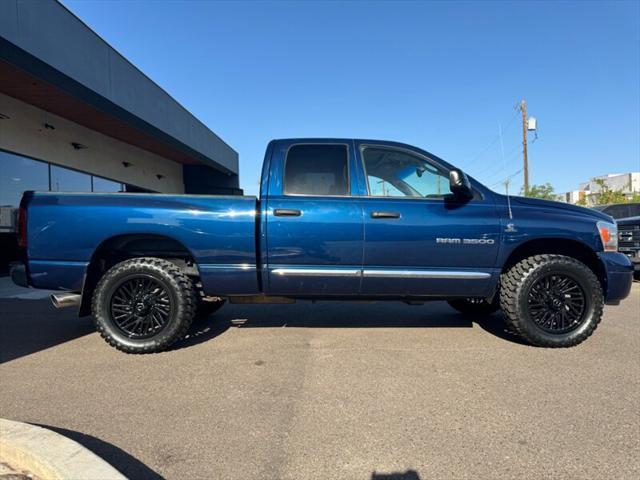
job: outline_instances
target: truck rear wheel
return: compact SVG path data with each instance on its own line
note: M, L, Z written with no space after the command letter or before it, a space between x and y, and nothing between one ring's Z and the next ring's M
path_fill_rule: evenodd
M496 297L491 303L484 298L467 297L465 298L459 298L448 300L447 303L453 308L466 315L474 315L487 316L497 311L500 307Z
M196 291L190 279L174 263L158 258L143 257L124 261L111 268L101 279L95 289L92 300L92 310L97 330L108 343L119 350L129 353L152 353L165 350L175 342L183 338L192 322L197 306Z
M604 301L603 293L600 283L594 273L585 265L572 257L545 254L533 256L522 260L501 276L500 295L500 304L507 322L517 334L534 346L547 347L569 347L577 345L585 340L595 331L602 317Z

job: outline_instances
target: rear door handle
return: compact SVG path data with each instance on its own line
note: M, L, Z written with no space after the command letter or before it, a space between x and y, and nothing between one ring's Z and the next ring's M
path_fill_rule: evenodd
M273 212L275 216L285 216L294 217L301 216L301 211L297 209L274 209L274 212Z
M375 211L371 213L371 217L374 218L389 218L396 219L401 217L401 216L399 212L387 211Z

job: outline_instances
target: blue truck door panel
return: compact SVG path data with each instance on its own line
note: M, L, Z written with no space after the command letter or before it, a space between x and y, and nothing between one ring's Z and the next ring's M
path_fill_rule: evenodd
M267 216L269 292L273 294L347 295L358 293L362 263L363 229L362 224L362 211L359 201L351 198L329 198L279 197L269 198ZM274 216L276 210L295 210L300 212L300 216Z
M456 295L483 296L493 282L494 264L499 243L499 228L493 205L482 203L469 203L456 209L446 208L444 201L379 198L367 198L362 201L365 226L365 239L362 288L362 294L429 295ZM374 217L374 212L398 213L399 217L386 218ZM483 243L462 243L466 239ZM459 238L461 243L455 243Z
M439 165L438 183L431 185L442 198L417 197L418 192L409 183L401 182L395 186L379 178L390 172L381 156L370 160L380 172L377 176L361 162L363 187L371 196L362 197L365 238L361 294L366 295L419 295L442 296L458 295L481 296L489 294L496 280L495 263L500 242L500 228L493 199L479 196L465 203L451 197L446 179L446 167ZM396 151L400 154L423 156L420 152ZM424 169L415 179L421 181L425 173ZM360 158L364 144L356 151ZM396 187L413 190L401 192ZM417 195L412 197L402 195L410 194Z
M290 149L298 145L308 145L303 141L280 144L270 159L271 168L266 207L262 212L266 219L266 229L263 247L266 251L266 267L268 274L268 293L276 295L306 295L321 296L358 294L360 285L363 247L363 228L362 209L359 198L351 196L358 179L353 174L354 165L353 142L312 141L311 145L339 145L346 149L349 173L343 195L323 195L285 194L284 177L286 156ZM301 183L308 186L308 178Z

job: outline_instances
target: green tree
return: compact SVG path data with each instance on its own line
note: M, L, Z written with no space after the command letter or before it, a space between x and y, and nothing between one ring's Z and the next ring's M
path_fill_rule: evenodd
M631 197L627 197L627 195L621 191L612 189L607 185L604 179L594 179L591 181L600 187L600 191L588 196L593 200L592 203L596 205L602 205L635 202L640 195L634 193Z
M556 200L557 197L555 193L554 187L549 183L537 185L531 185L527 193L524 192L524 186L521 190L521 195L529 197L538 198L548 200Z

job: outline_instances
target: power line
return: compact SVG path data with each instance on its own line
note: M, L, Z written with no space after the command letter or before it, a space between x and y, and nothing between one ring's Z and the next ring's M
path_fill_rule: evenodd
M503 183L508 180L519 174L523 172L524 168L525 167L521 168L517 171L511 174L497 182L496 182L489 187L492 188Z
M511 165L505 163L501 164L501 165L496 163L491 165L480 173L476 175L476 178L482 178L485 182L496 175L501 173L511 167Z
M520 151L521 145L518 144L512 149L507 154L501 166L496 172L500 171L508 167L508 163L507 162L511 160L517 152L519 155ZM497 164L491 164L480 171L473 175L478 178L494 169Z
M468 167L480 158L492 148L501 137L508 129L514 122L517 117L518 110L518 106L515 106L513 114L508 121L506 125L497 136L493 138L489 144L478 154L469 162L466 164L465 169L468 169Z
M504 171L507 169L505 168L500 171L498 171L487 177L486 178L485 182L489 182L491 178L496 176L497 175L504 175ZM508 176L506 177L499 181L501 182L510 177ZM521 167L520 171L524 170Z

